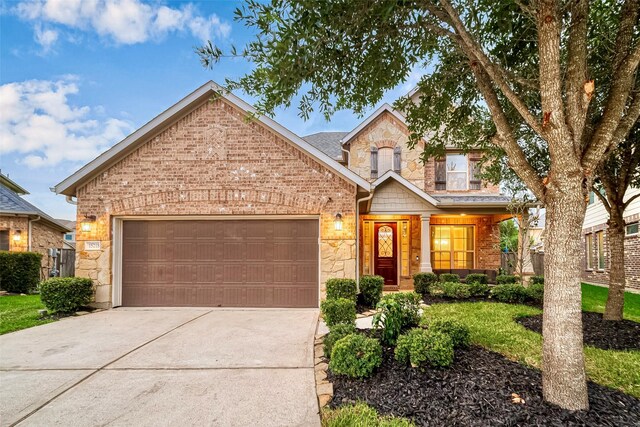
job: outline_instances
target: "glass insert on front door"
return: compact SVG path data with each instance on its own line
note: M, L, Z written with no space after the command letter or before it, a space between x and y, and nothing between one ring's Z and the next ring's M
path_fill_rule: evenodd
M393 229L389 226L381 226L378 230L378 257L393 257Z

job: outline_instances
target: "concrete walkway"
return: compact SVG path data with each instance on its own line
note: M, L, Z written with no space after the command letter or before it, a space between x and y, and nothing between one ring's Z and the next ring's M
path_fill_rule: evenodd
M313 368L313 344L318 314L317 310L223 309L116 309L68 319L0 336L0 424L27 426L94 426L98 425L175 426L207 425L226 426L319 426L319 420Z

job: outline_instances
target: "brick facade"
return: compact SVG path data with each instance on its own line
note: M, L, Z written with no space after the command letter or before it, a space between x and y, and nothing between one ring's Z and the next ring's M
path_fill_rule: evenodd
M124 158L99 174L78 189L78 225L86 215L95 215L97 219L91 232L77 231L77 252L76 275L92 278L96 284L96 304L108 306L111 301L111 216L254 215L320 215L320 230L321 283L332 277L355 277L355 207L356 187L257 121L247 122L245 113L222 99L204 102L157 135L147 140ZM101 241L101 251L85 251L85 241ZM343 231L334 230L334 215L339 212L343 217Z

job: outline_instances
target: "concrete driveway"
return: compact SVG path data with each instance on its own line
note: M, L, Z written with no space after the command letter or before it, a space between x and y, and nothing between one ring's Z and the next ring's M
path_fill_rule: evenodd
M318 311L304 309L116 309L68 319L0 336L0 425L41 426L72 426L120 425L153 426L186 425L263 426L319 426L313 366L313 345Z

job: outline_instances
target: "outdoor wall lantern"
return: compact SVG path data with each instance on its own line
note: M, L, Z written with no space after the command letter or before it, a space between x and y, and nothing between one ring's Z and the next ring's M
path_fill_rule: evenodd
M339 213L338 212L335 216L334 225L336 231L342 231L343 223L342 219L342 215Z
M92 225L96 220L96 216L94 215L85 215L85 217L81 222L81 228L82 232L90 232L92 229Z
M21 239L21 230L17 229L19 230L15 230L13 235L13 239L15 242L19 242Z

